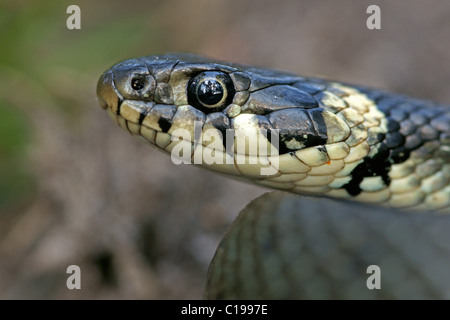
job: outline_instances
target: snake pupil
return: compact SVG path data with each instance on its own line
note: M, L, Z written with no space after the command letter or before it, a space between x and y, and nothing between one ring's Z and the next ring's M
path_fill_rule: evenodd
M131 82L131 85L134 90L140 90L144 88L145 84L145 79L140 77L135 77L137 78L133 78Z
M206 113L221 111L232 102L235 93L235 89L233 85L233 82L228 74L220 71L205 71L191 78L187 86L187 95L189 104Z
M217 81L208 79L204 81L198 86L197 93L198 99L205 105L214 105L221 101L222 98L224 94L224 91L222 85Z

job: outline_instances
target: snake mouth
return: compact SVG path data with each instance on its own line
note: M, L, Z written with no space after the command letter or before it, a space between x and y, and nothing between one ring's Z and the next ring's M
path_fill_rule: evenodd
M135 100L115 98L99 95L99 104L105 109L112 120L124 130L162 152L171 155L172 161L177 164L183 163L188 164L198 164L209 169L238 177L242 175L242 171L254 171L253 179L261 179L261 169L269 175L282 175L278 170L278 160L274 154L278 155L277 150L270 150L275 158L270 158L271 154L261 155L249 155L247 151L239 150L233 144L230 150L225 144L225 136L216 128L206 125L204 115L190 105L175 106ZM105 102L109 99L110 103Z
M125 99L115 84L114 74L112 70L107 70L100 78L97 84L97 97L100 107L105 110L114 122L132 135L143 136L152 144L156 144L155 138L158 133L166 133L171 125L171 120L176 111L176 107L172 105L159 105L149 101Z
M113 105L109 105L107 109L108 114L113 121L123 129L134 136L143 138L149 144L158 148L159 150L169 152L166 148L170 143L172 138L171 134L167 133L171 125L171 119L175 113L176 107L169 105L159 105L152 102L148 102L132 100L119 100L117 102L117 108Z
M161 151L166 153L170 152L169 146L172 141L172 132L169 132L172 126L174 116L178 108L174 105L168 104L159 104L153 101L147 101L123 98L127 90L123 93L119 90L116 83L119 79L116 79L114 71L110 69L101 75L97 85L97 96L99 104L102 109L106 110L110 118L120 127L134 136L142 139L150 145ZM188 128L188 123L185 127Z

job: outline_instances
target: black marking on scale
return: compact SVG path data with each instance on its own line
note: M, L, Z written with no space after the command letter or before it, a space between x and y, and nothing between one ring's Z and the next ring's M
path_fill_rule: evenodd
M123 102L123 101L119 96L118 99L117 105L118 105L116 112L117 115L120 115L121 106Z
M392 160L392 150L386 144L386 135L381 132L378 136L378 141L381 141L375 146L371 146L377 148L377 152L370 157L368 155L361 164L357 165L351 173L352 179L346 184L343 187L350 195L355 196L359 195L362 191L360 185L364 178L369 177L380 176L386 187L389 186L391 181L389 174L392 164L397 162Z
M369 177L380 176L386 186L389 186L391 180L388 174L390 170L391 165L389 161L374 161L369 159L358 165L352 172L352 178L350 182L343 186L343 187L350 195L355 196L359 195L362 190L360 187L360 185L364 178Z
M158 120L158 124L160 127L162 131L162 132L167 133L171 126L172 125L170 121L169 121L165 118L164 117L160 117ZM141 115L142 117L142 114Z
M139 125L143 125L142 124L146 116L148 115L152 108L148 109L144 110L146 111L140 113L140 116L138 121ZM161 124L160 125L161 127Z

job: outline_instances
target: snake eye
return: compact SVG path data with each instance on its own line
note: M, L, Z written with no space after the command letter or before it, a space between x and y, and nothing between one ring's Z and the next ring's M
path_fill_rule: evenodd
M137 91L143 89L145 86L146 82L145 78L141 77L134 77L131 81L131 87L135 90Z
M188 100L189 104L205 112L205 113L221 111L232 102L235 91L232 81L228 74L216 71L207 71L199 74L190 80L187 87Z

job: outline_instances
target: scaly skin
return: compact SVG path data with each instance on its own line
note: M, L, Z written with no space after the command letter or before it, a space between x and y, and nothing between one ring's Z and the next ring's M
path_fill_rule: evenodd
M119 126L162 151L180 156L185 161L191 161L204 167L250 182L295 193L381 204L386 207L401 208L407 211L425 211L450 212L450 107L381 91L314 78L306 78L283 72L216 61L193 55L166 55L144 57L121 62L105 72L99 80L97 90L100 104ZM258 295L261 288L254 284L238 294L228 293L229 286L222 286L225 265L239 264L244 270L253 270L259 280L264 272L247 267L253 263L232 262L230 257L224 259L219 249L214 265L218 271L211 271L209 281L215 286L205 295L210 298L237 297L253 297L292 298L306 297L303 290L271 291L274 295ZM267 215L275 220L266 226L277 226L276 218L286 210L278 203ZM300 288L289 270L279 278ZM258 148L253 149L251 144L241 145L249 138L258 138ZM349 204L348 211L366 211L363 205ZM269 257L278 256L289 266L291 259L284 259L278 254L284 250L279 248ZM382 223L375 228L383 228L384 220L366 221L370 224ZM394 212L387 216L395 222L399 215ZM245 235L247 229L239 228L238 235ZM264 237L265 244L277 240ZM336 212L342 211L339 206L341 202L336 202ZM257 253L260 243L256 242L253 247ZM368 215L362 214L357 219L365 220ZM366 239L361 242L366 245L373 240ZM232 251L231 257L241 257ZM441 291L437 296L446 297ZM384 297L400 297L394 294ZM304 210L300 207L289 210ZM232 250L245 251L238 247ZM243 273L244 278L251 275ZM276 268L284 270L282 265Z

